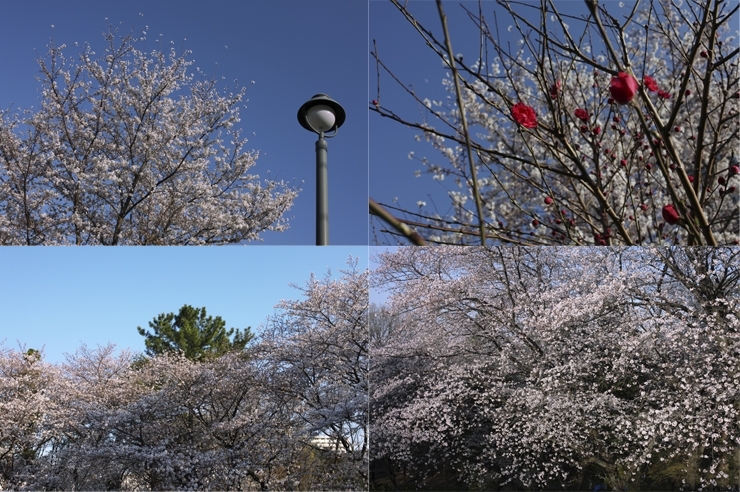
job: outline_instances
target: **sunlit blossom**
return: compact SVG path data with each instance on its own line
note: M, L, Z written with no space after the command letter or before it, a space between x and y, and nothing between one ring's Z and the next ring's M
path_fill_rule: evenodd
M526 128L537 128L537 117L532 107L528 106L521 102L520 102L511 107L511 112L512 116L517 123Z

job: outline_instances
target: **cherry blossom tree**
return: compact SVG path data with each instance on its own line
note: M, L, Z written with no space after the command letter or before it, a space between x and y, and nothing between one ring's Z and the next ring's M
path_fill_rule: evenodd
M29 468L34 466L40 455L54 436L45 425L44 419L46 412L54 414L54 405L51 395L54 389L54 370L41 360L40 353L34 350L12 350L0 345L0 412L2 416L0 420L0 488L7 489L23 486L23 477Z
M92 353L84 350L65 365L67 391L62 393L70 411L63 427L65 437L45 459L37 474L34 487L68 489L72 488L224 489L265 490L269 487L288 488L295 481L289 471L297 459L300 446L294 435L300 428L292 407L284 402L278 404L266 397L266 390L258 384L254 368L245 358L233 353L202 364L179 355L163 355L152 358L136 369L132 369L130 356L111 357L111 346Z
M54 368L54 387L50 396L57 411L47 413L46 424L54 436L39 462L31 469L25 478L28 488L45 489L122 489L125 481L131 479L131 472L106 455L106 450L118 440L115 430L110 424L110 416L120 409L132 404L147 394L148 390L144 385L130 385L127 376L130 372L133 356L129 351L115 354L115 346L111 344L93 349L83 344L74 354L67 355L65 363Z
M328 274L322 281L312 276L303 290L304 299L300 301L283 301L277 307L279 312L270 319L255 350L265 362L276 380L268 385L283 397L294 398L301 402L301 415L308 432L306 439L309 443L312 436L323 434L334 442L335 453L329 454L322 482L339 489L367 488L368 444L367 422L368 370L368 272L357 270L356 260L350 260L349 266L340 279L333 280Z
M62 364L47 364L37 351L0 349L0 489L46 490L359 490L367 488L368 444L367 271L358 271L354 260L340 279L310 277L302 300L281 302L256 343L208 357L191 357L185 352L165 350L145 358L110 345L94 348L83 345Z
M3 404L9 411L2 420L3 488L42 489L258 490L313 490L330 487L330 466L341 468L346 459L343 455L330 462L337 452L328 450L318 457L306 438L311 432L302 416L302 402L265 383L277 384L267 367L255 364L252 357L234 353L205 361L194 361L177 354L162 354L136 365L130 353L115 354L113 345L94 349L82 348L60 367L40 365L31 381L18 352L4 351L2 362L6 368L14 360L23 372L3 373ZM20 383L24 390L14 394L4 390Z
M553 0L542 0L537 4L507 1L462 3L472 28L480 33L480 46L473 54L453 51L454 33L448 29L442 1L437 2L441 31L419 22L413 13L431 6L390 0L445 66L444 86L450 94L447 100L432 100L401 82L383 61L384 39L375 40L378 91L369 108L373 113L419 130L419 138L428 141L441 157L420 157L421 171L448 188L450 212L415 211L393 204L382 204L399 215L395 222L420 230L429 242L458 244L581 245L724 245L738 244L739 216L738 106L740 102L737 30L738 4L721 0L650 0L629 5L585 0L578 15ZM391 90L382 78L400 87L425 110L421 120L415 120L383 104L383 93ZM393 237L413 235L391 222L399 232L387 230Z
M148 53L138 49L132 35L119 40L111 30L105 36L107 47L101 56L88 47L83 48L76 59L68 57L66 45L50 45L47 57L39 60L42 100L38 110L1 112L0 145L0 244L220 244L257 240L263 231L287 229L285 215L298 192L281 181L263 181L247 172L255 165L258 154L245 149L246 140L237 127L244 88L235 94L219 91L215 81L192 75L192 61L184 55L156 50Z
M584 490L600 483L615 489L716 489L731 490L740 484L740 371L740 251L736 248L472 248L443 247L431 249L405 248L379 255L380 266L373 273L373 284L391 292L388 311L403 320L384 343L372 345L371 394L372 471L377 486L419 487L472 486L483 489L576 487Z

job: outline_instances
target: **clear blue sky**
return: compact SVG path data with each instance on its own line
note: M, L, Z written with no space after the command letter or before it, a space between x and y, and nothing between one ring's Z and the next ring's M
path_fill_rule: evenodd
M63 353L72 353L84 343L91 347L113 342L120 348L128 347L135 352L144 352L145 346L135 327L148 328L148 322L161 313L177 312L184 304L206 308L209 315L222 316L228 327L243 328L250 326L255 333L269 316L276 313L274 306L282 299L301 300L303 296L300 290L290 287L290 283L304 287L312 272L320 279L331 269L332 278L340 278L350 256L358 258L358 268L365 270L368 265L368 248L364 246L275 246L271 247L116 247L8 247L0 250L0 270L4 274L0 287L0 307L3 313L0 323L0 340L6 347L17 348L19 342L29 348L44 349L45 359L53 363L64 361Z
M58 44L90 43L100 53L105 43L101 34L111 25L120 27L121 32L141 32L148 26L144 48L154 49L159 38L168 49L172 40L179 53L184 48L192 51L191 59L207 74L223 76L231 88L236 78L240 86L247 86L248 107L241 112L243 135L250 137L246 148L262 152L252 173L293 183L303 189L288 215L293 217L290 229L283 233L268 233L263 236L265 244L315 244L315 135L300 127L296 115L299 107L317 93L326 93L346 108L347 120L335 138L328 140L330 244L367 245L367 69L367 2L352 0L272 0L156 1L128 0L120 2L96 0L71 0L60 2L34 0L23 2L4 2L0 19L0 109L39 106L37 57L44 55L51 37Z
M403 247L416 247L414 246L371 246L369 249L369 268L371 272L379 267L380 264L378 260L379 255L385 252L394 252ZM371 287L369 293L369 298L370 302L378 305L382 305L388 303L388 295L387 291L377 288Z
M379 202L391 204L398 198L397 206L413 212L419 212L418 201L426 202L423 212L445 215L450 212L450 200L446 192L457 189L452 180L434 181L430 175L413 176L415 171L426 169L419 161L409 159L409 153L413 151L417 159L427 157L432 163L449 165L449 161L424 140L418 142L413 138L421 133L371 112L369 121L370 143L370 197ZM373 39L376 43L380 59L406 86L410 86L421 99L440 100L447 101L448 108L454 104L454 94L448 93L442 85L446 72L438 55L428 48L420 35L391 2L386 0L369 0L369 51L373 51ZM468 0L443 1L454 54L463 54L466 64L472 64L479 57L480 33L461 4L474 13L478 12L479 2ZM381 68L380 93L380 104L407 120L428 123L441 130L451 131L432 116L427 116L423 108ZM440 42L445 42L436 3L432 1L412 1L407 4L408 9L424 27L431 30ZM495 1L482 1L483 14L491 29L495 30L494 12L498 19L499 34L504 42L515 43L520 36L514 27L510 33L508 28L512 23L507 13ZM561 14L588 15L584 0L560 0L557 5ZM375 60L371 56L368 61L369 80L368 102L379 97ZM634 2L625 0L623 8L619 9L617 1L609 1L611 12L628 12ZM376 238L370 230L370 244L385 244L389 238L378 232ZM571 30L578 33L575 20L570 20ZM489 53L489 61L493 61L495 54ZM376 227L381 222L374 220Z

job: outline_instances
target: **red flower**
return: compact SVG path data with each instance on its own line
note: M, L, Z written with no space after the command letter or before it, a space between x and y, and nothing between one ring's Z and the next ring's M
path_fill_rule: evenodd
M613 99L620 104L627 104L632 100L638 89L638 84L635 78L631 75L624 72L619 72L617 76L611 79L610 92Z
M580 108L577 109L576 109L574 113L576 117L583 121L588 121L589 117L589 116L588 112L584 109Z
M669 99L671 98L671 94L668 92L662 90L658 90L658 97L662 99Z
M651 92L655 92L659 90L659 88L656 82L652 77L648 76L644 76L644 77L643 81L646 88Z
M667 204L669 205L664 206L662 210L662 215L664 219L668 224L675 225L680 221L680 217L678 213L672 204Z
M511 107L511 113L513 118L517 123L526 128L533 128L537 127L536 114L532 107L528 106L521 102L520 102Z
M550 88L549 90L551 99L556 99L559 93L561 85L561 81L556 81Z
M592 129L592 131L594 134L595 135L599 135L601 132L601 128L600 126L596 126L596 127Z

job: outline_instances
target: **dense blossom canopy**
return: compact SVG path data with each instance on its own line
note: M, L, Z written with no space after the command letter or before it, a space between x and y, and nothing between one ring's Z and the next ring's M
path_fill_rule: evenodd
M368 296L367 273L351 268L340 279L310 280L304 300L282 302L261 339L241 350L199 360L171 351L142 360L125 351L116 355L113 345L92 349L83 346L63 364L48 364L33 349L23 353L0 345L0 489L29 490L361 490L367 488L367 322Z
M493 248L444 246L437 248L405 248L381 253L371 283L389 295L383 316L393 319L372 338L371 403L372 467L377 487L495 490L593 490L598 483L610 490L736 490L740 481L740 248Z

